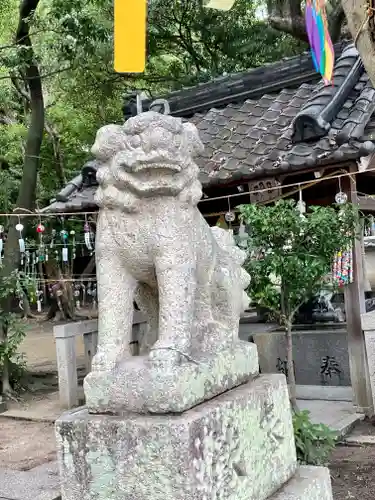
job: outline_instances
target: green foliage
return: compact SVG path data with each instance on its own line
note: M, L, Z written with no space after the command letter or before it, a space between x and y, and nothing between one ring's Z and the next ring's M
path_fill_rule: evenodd
M237 0L231 10L225 12L204 7L205 2L201 0L178 1L164 0L156 0L149 5L149 70L159 61L163 60L165 73L172 75L177 82L182 80L188 83L205 80L231 72L237 72L295 54L303 46L291 37L271 29L266 22L256 16L258 1Z
M353 205L349 203L342 206L309 207L309 212L302 217L293 200L281 200L271 206L249 205L241 207L242 218L250 229L249 257L245 265L252 278L249 290L252 299L259 305L272 311L282 324L292 321L300 306L323 288L331 286L327 277L330 273L335 253L341 249L347 248L353 241L358 221L358 213Z
M42 145L37 197L40 207L48 203L65 182L77 174L90 155L89 151L97 129L105 123L122 121L122 95L130 91L143 90L153 96L230 72L241 71L300 52L303 47L289 36L275 31L255 16L259 1L237 0L234 9L225 13L212 9L203 8L203 0L155 0L149 3L148 35L148 64L144 75L116 75L113 70L113 2L109 0L40 0L36 13L29 21L33 47L42 77L47 123ZM19 0L3 0L0 16L0 205L10 211L14 208L23 166L25 136L29 122L29 108L25 98L27 89L21 73L28 55L28 49L13 44L18 20ZM1 165L8 165L11 170L4 170ZM12 83L10 75L17 76Z
M24 370L24 362L22 356L17 352L20 344L24 338L26 333L24 325L17 314L0 309L0 328L7 333L6 339L0 340L0 373L2 372L5 362L11 368L10 373L10 381L14 389L17 387ZM13 271L9 277L3 277L0 281L0 303L3 303L4 299L10 299L17 296L21 301L23 294L22 288L28 288L28 278L24 278L18 271Z
M327 426L323 424L315 424L310 421L310 414L307 410L293 413L293 424L296 448L298 462L302 465L313 465L320 466L327 465L328 460L331 453L335 447L337 437L336 433Z

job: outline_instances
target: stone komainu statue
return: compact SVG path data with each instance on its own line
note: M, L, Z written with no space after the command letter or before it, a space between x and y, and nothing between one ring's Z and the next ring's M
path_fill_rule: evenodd
M246 254L235 246L232 232L217 228L210 228L196 206L203 193L198 178L199 170L193 158L204 150L196 127L177 118L150 111L129 119L124 125L109 125L99 129L92 151L101 164L97 174L99 186L96 197L99 207L96 246L99 310L99 338L98 351L93 362L93 372L113 370L119 361L130 355L129 346L132 330L133 298L149 321L149 332L144 340L143 351L149 350L149 358L152 362L176 365L193 360L205 352L225 348L237 339L240 314L248 303L244 289L249 285L249 276L241 267Z

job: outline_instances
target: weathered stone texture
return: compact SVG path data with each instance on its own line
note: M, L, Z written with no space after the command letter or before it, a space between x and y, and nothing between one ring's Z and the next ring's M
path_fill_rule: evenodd
M120 413L123 408L132 411L142 413L180 413L204 401L251 380L258 374L259 368L257 349L254 343L238 341L233 343L231 347L218 352L214 355L205 353L197 354L195 360L177 365L166 370L162 370L145 356L137 357L121 362L113 372L104 376L99 372L92 372L86 377L84 385L88 408L92 413Z
M63 500L177 500L265 500L291 478L296 469L296 455L288 394L285 379L282 375L267 375L215 398L179 415L142 415L129 413L123 416L93 415L84 410L64 414L56 424L59 459L63 484Z
M92 374L85 386L86 400L91 411L123 411L148 405L147 400L140 402L141 395L148 396L147 391L139 390L136 403L132 402L134 388L125 376L139 361L132 361L129 350L134 299L147 318L150 330L143 343L149 348L147 365L136 366L136 371L146 379L152 377L146 373L154 365L152 378L160 380L165 377L164 391L169 391L168 382L176 377L176 370L182 368L178 376L182 381L188 372L183 365L192 364L199 353L214 356L220 351L230 349L237 340L240 315L250 302L245 291L251 279L242 266L247 254L236 246L232 231L209 226L196 206L203 194L198 177L200 171L193 158L204 149L196 127L177 118L150 111L131 118L123 125L108 125L99 129L92 151L100 163L97 173L98 184L97 201L100 207L96 235L96 262L97 266L99 319L98 332L98 350L92 362ZM212 391L212 383L201 378L204 395L192 400L193 405L238 384L226 384ZM103 387L103 398L92 387L104 377L112 395ZM171 409L164 405L156 407L158 399L152 402L152 411L167 412ZM185 410L191 407L190 401L183 409L179 399L178 410ZM225 375L229 380L233 376L229 370ZM111 404L111 397L116 398L116 405ZM245 379L237 377L241 384Z

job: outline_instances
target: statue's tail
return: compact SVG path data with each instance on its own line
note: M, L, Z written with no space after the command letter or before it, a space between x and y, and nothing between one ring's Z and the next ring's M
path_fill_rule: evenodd
M247 253L237 246L236 246L233 234L233 230L227 230L222 228L215 226L210 228L217 243L221 249L231 256L231 257L238 265L242 265L245 261Z
M233 230L226 230L217 226L215 226L210 228L219 247L227 256L228 260L228 264L237 267L237 271L239 276L239 281L242 288L244 290L250 285L250 276L242 266L246 259L247 253L236 245L233 235ZM247 309L249 305L249 300L248 296L244 291L243 298L243 310Z

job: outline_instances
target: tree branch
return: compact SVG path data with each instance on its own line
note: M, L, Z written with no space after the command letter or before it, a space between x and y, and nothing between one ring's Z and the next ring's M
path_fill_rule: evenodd
M63 155L61 149L61 142L60 137L58 133L55 129L52 124L49 124L45 118L45 128L50 138L52 143L55 160L55 167L57 176L60 182L60 186L62 187L66 184L67 180L65 175L64 160Z
M369 13L359 3L354 0L342 0L342 4L347 20L349 29L351 33L361 57L364 66L367 74L373 86L375 86L375 68L374 64L375 58L375 32L372 28L374 20L374 12L369 18Z
M337 5L328 18L329 30L331 37L333 44L339 40L342 33L342 29L345 19L345 13L341 1L339 1Z
M301 2L298 0L287 0L287 4L283 8L279 5L277 9L273 9L269 6L269 15L268 19L270 26L279 31L290 34L295 38L308 43L304 16L301 7ZM329 30L333 44L339 40L342 33L342 28L345 18L344 10L341 2L338 2L328 17Z
M0 51L10 49L21 46L24 39L26 39L26 35L25 37L22 37L18 40L10 44L4 45L0 45ZM48 29L44 29L33 31L35 32L30 32L29 35L30 37L40 33L55 32L60 34L60 32L56 30L51 28L46 28Z
M302 16L297 18L271 17L269 19L269 23L271 27L279 31L292 35L293 37L305 42L309 42L308 41L305 25L305 22Z
M19 80L21 80L19 77L18 79L14 73L10 73L10 78L14 87L21 97L25 99L28 102L30 102L30 96L28 92L21 87Z

